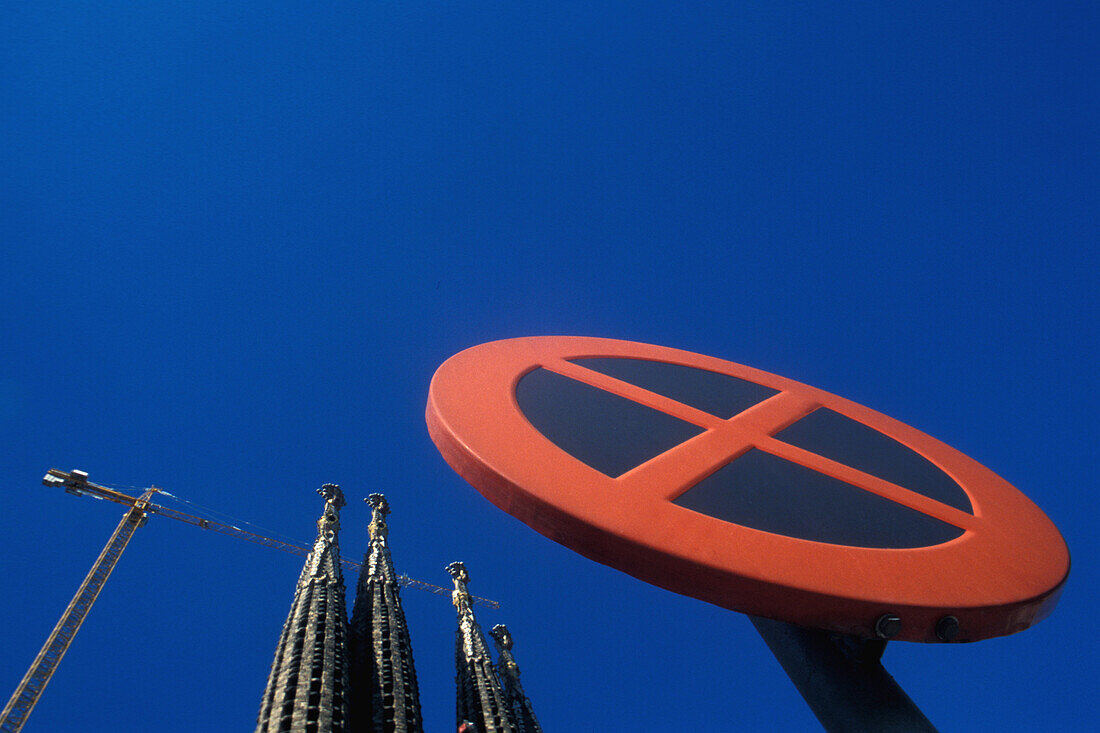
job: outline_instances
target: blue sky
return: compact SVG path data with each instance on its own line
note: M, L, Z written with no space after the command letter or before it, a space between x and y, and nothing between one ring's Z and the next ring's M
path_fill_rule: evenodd
M46 468L83 468L101 483L164 486L174 494L302 540L311 540L321 482L340 482L349 497L341 546L352 557L366 549L366 493L384 491L392 503L391 543L400 572L445 585L448 561L466 561L473 592L502 602L482 624L508 623L526 687L547 730L814 730L813 718L744 617L646 585L568 552L494 508L445 465L427 436L422 413L434 368L460 349L503 337L552 334L605 336L679 347L759 367L851 398L921 429L983 462L1030 496L1062 528L1075 563L1061 603L1049 620L1012 637L959 646L890 645L884 664L941 730L1081 730L1097 716L1095 427L1097 358L1097 11L1091 3L847 3L572 3L271 2L262 4L190 2L40 2L10 8L0 20L3 288L2 428L0 689L12 690L120 517L118 508L40 486ZM249 730L301 560L154 518L132 543L25 730L39 731ZM453 723L453 610L444 598L405 592L427 726L447 731Z

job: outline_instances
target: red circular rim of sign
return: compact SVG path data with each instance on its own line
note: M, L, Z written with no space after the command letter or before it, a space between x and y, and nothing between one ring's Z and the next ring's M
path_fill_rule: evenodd
M903 619L899 640L936 642L936 621L949 614L959 619L958 641L973 641L1017 632L1039 621L1053 609L1069 570L1069 553L1062 536L1041 510L1005 480L953 448L885 415L824 391L750 367L676 349L608 339L577 337L530 337L491 342L463 351L445 362L432 378L426 414L430 434L447 463L493 503L556 542L644 581L727 608L812 627L871 638L877 617L893 612ZM818 407L827 407L891 437L925 457L957 481L972 501L973 515L838 464L812 467L842 480L875 481L875 493L965 529L959 538L936 546L907 549L860 548L802 540L733 524L672 504L674 498L731 458L732 443L764 444L770 451L779 442L769 436ZM539 366L703 426L706 431L614 479L565 453L529 423L516 402L515 389L521 377ZM679 364L726 374L779 390L777 394L727 421L569 362L588 357L627 357Z

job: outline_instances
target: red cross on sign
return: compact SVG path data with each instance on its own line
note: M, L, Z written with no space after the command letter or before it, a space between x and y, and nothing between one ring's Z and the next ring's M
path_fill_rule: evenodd
M739 611L848 634L874 637L876 620L889 613L902 619L895 639L938 642L937 626L946 616L957 618L958 642L1016 633L1051 612L1069 570L1069 552L1056 527L1033 503L1000 477L951 447L880 413L818 389L742 365L674 349L615 340L573 337L534 337L492 342L463 351L445 362L432 378L426 414L429 432L447 462L493 503L548 537L592 559L656 585Z

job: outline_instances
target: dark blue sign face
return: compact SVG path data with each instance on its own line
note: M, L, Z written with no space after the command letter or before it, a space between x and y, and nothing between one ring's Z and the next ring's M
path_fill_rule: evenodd
M674 504L718 519L770 533L819 542L865 548L913 548L937 545L961 536L964 530L853 484L817 471L755 446L739 454L672 500ZM540 367L525 374L516 386L515 397L524 417L544 436L574 458L610 477L615 478L704 433L704 428L644 404ZM819 407L771 435L779 441L910 490L972 515L972 503L958 483L927 459L891 437L827 408ZM617 379L722 419L728 419L777 394L777 390L736 377L689 366L642 359L602 357L571 360L573 364Z

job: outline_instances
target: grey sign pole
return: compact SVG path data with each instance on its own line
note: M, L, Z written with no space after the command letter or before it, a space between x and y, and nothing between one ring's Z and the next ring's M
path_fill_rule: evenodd
M936 733L936 729L884 668L879 660L887 642L861 639L807 629L786 623L749 615L751 621L809 706L828 733Z

